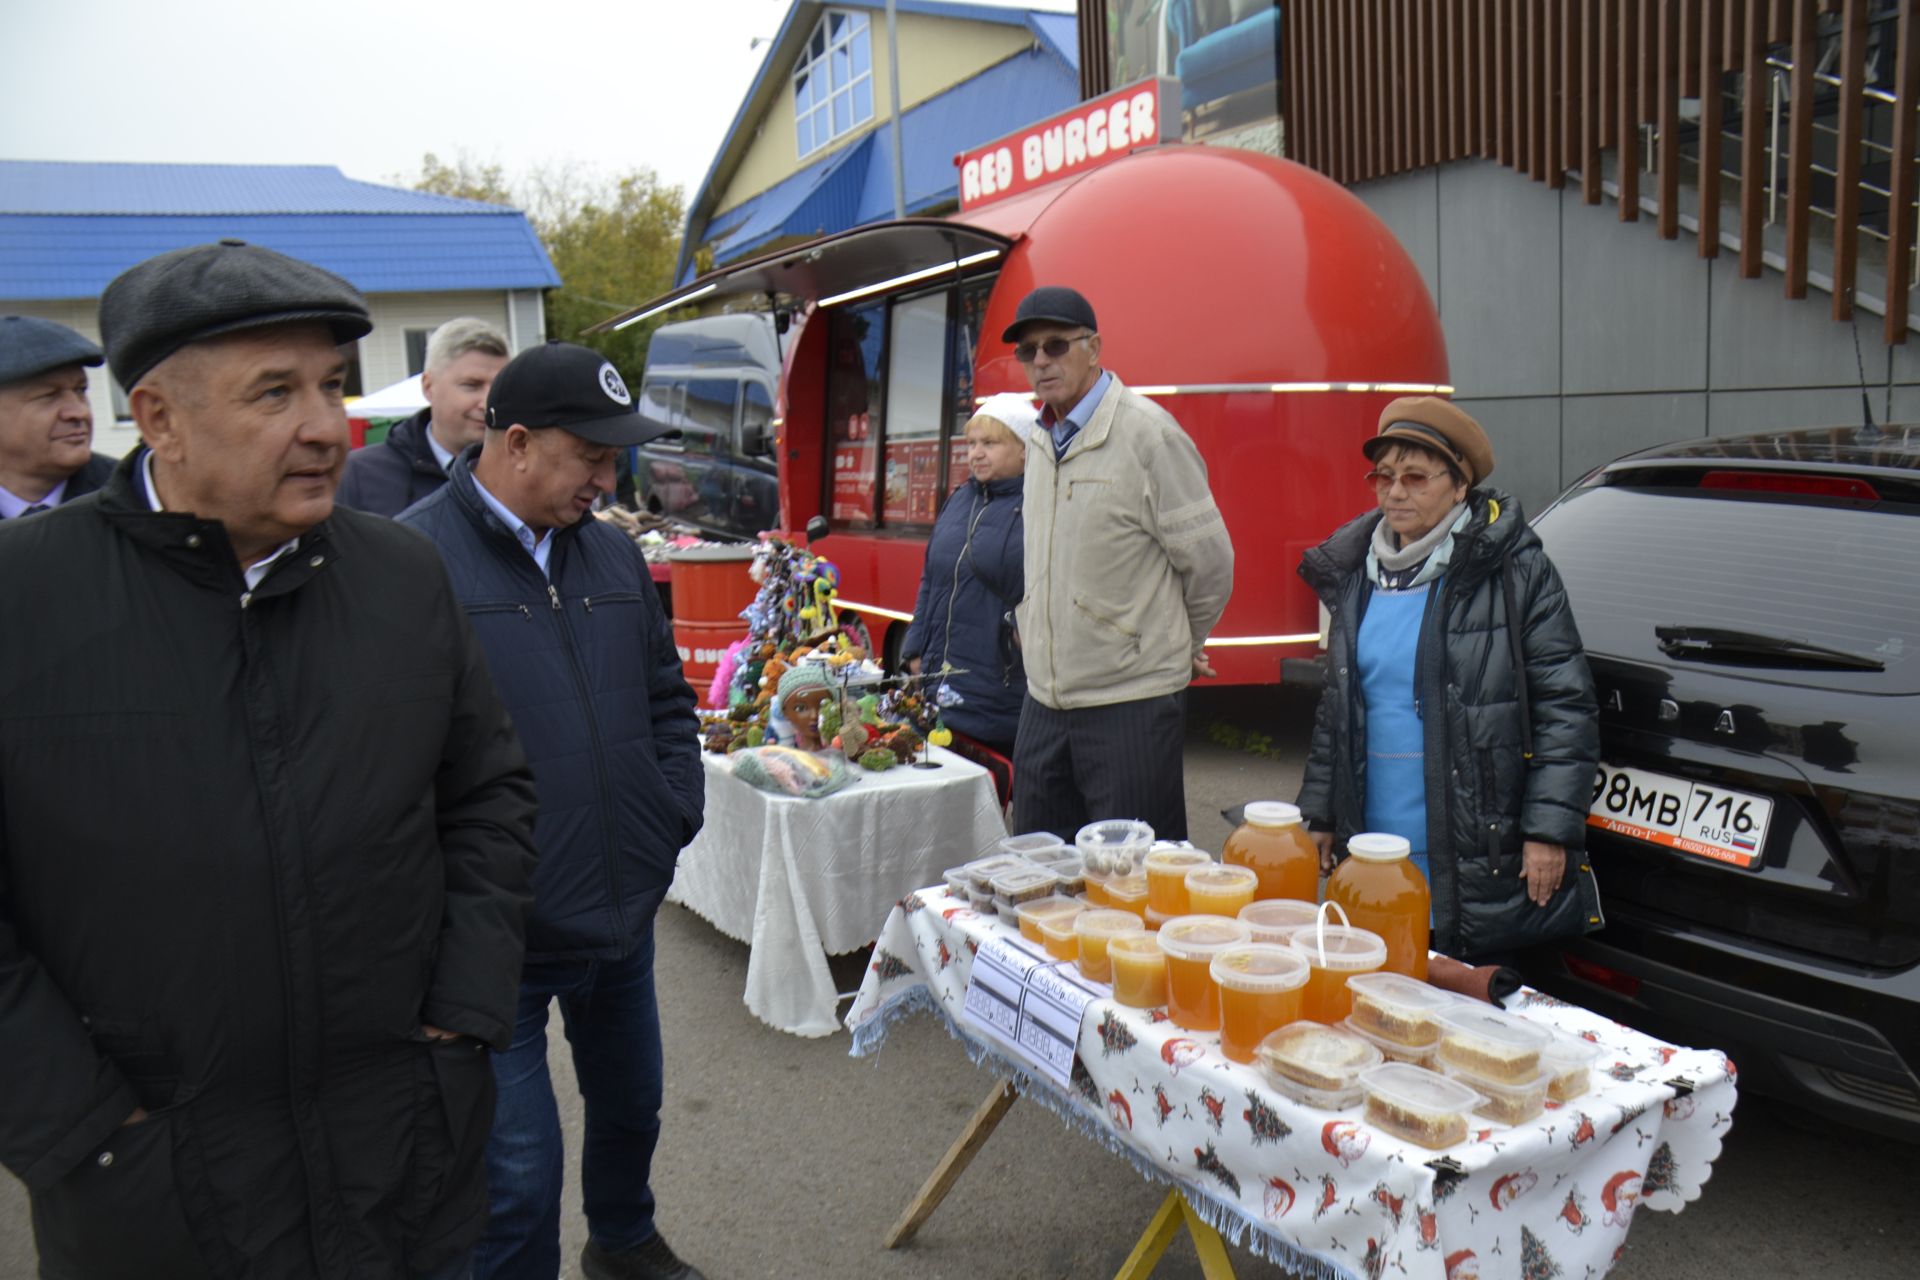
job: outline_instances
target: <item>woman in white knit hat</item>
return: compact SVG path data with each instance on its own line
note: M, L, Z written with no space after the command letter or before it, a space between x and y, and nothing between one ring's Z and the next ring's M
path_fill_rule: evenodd
M1021 501L1027 444L1038 430L1037 413L1029 397L1008 393L991 397L981 405L965 429L969 478L949 496L931 535L912 623L901 651L911 671L936 673L948 668L945 722L950 728L1010 757L1026 686L1011 615L1024 593Z

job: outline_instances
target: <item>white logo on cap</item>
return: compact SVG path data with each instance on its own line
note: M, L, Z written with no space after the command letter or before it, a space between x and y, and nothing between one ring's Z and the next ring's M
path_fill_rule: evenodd
M611 363L607 362L602 365L599 374L601 385L609 397L623 406L631 406L631 395L619 372Z

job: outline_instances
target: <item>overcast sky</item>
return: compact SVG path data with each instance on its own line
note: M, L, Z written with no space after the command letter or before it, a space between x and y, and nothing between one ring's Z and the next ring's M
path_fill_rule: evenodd
M0 0L0 159L335 164L353 177L379 182L413 177L425 152L504 165L510 176L542 163L567 162L616 173L647 164L692 197L767 50L750 42L775 35L792 0L322 0ZM1072 10L1072 0L1033 0L1020 7Z

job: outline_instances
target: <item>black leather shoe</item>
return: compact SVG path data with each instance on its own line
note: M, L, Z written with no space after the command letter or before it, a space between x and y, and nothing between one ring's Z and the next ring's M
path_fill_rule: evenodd
M581 1269L587 1280L706 1280L701 1272L676 1256L661 1234L656 1233L651 1239L635 1249L616 1253L602 1248L590 1240L584 1248L581 1257Z

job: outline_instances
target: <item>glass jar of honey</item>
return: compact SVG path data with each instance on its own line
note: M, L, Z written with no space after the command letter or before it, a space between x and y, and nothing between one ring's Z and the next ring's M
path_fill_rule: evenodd
M1379 934L1388 948L1385 970L1426 980L1430 931L1431 899L1427 879L1410 859L1410 843L1402 836L1370 832L1353 836L1347 844L1348 856L1328 879L1327 899L1339 903L1354 926Z
M1211 975L1211 961L1220 952L1250 941L1250 930L1242 923L1221 916L1191 915L1172 918L1161 927L1157 936L1167 961L1168 987L1168 1014L1171 1021L1187 1030L1214 1031L1220 1029L1220 992Z
M1244 821L1228 838L1221 857L1224 863L1249 867L1260 877L1256 899L1297 899L1311 902L1318 899L1319 852L1295 805L1274 801L1256 801L1245 805Z

